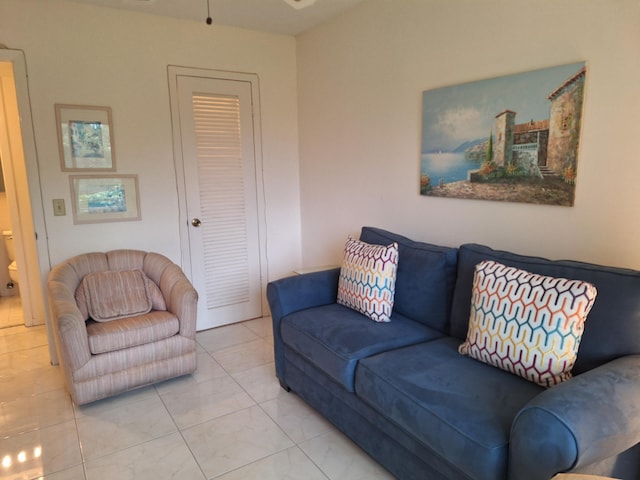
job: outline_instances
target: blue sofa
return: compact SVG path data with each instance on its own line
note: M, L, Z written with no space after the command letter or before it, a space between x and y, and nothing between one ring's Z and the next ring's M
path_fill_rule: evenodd
M449 248L414 241L377 228L363 227L360 240L373 244L399 243L399 256L393 312L389 323L377 323L336 302L339 269L292 276L271 282L266 289L273 320L276 373L283 387L296 393L400 479L548 480L560 472L588 473L632 480L640 477L640 272L571 261L555 261L510 253L472 244ZM598 295L586 323L572 379L548 389L458 353L458 347L467 336L474 266L486 258L542 275L589 281L597 287Z

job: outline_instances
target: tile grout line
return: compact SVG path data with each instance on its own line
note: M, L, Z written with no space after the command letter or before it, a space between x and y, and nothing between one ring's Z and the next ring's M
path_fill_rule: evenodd
M240 412L259 405L255 398L238 382L226 368L215 359L212 352L199 342L196 336L196 342L202 349L224 372L255 404L242 409L212 418L196 424L184 427L184 430L196 427L210 421ZM178 425L174 417L171 413L164 400L163 397L154 385L154 389L175 426L185 446L191 455L202 474L205 479L208 479L203 467L198 460L195 454L184 436L183 428ZM250 463L236 468L211 478L219 477L237 469L242 468L254 462ZM263 338L244 325L244 327L259 338ZM237 346L248 342L241 342L224 348L229 348Z
M163 406L169 415L176 428L179 435L192 458L195 463L202 474L202 477L206 480L207 476L204 470L184 436L182 428L179 426L164 400L163 397L154 385L153 387L155 392L158 396Z
M71 399L70 393L69 395L68 393L71 404L74 420L76 435L77 440L81 458L81 464L83 472L84 479L88 480L87 462L86 460L78 426L77 408L79 408Z
M291 441L292 445L254 460L246 464L212 477L214 479L246 467L281 453L294 447L303 454L322 474L325 478L329 478L326 474L306 453L299 445L299 443L287 433L279 423L267 412L263 406L264 403L277 399L277 396L260 403L224 366L217 361L213 355L214 352L209 351L206 347L199 343L203 349L222 369L234 382L241 390L249 396L254 403L253 405L237 411L228 413L215 418L221 418L245 410L247 410L256 406L264 413L285 437ZM223 348L221 350L237 347L243 344L256 341L255 339L237 343ZM262 336L258 333L245 325L242 325L261 340L266 341L266 336ZM193 425L186 428L192 428L198 425ZM265 365L260 365L253 368L257 368ZM234 373L237 374L252 368L239 372Z

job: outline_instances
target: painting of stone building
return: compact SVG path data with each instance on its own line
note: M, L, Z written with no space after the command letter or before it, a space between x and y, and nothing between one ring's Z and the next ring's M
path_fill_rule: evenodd
M584 62L444 88L425 91L423 95L423 119L420 189L421 195L432 196L520 202L572 206L574 201L586 67Z

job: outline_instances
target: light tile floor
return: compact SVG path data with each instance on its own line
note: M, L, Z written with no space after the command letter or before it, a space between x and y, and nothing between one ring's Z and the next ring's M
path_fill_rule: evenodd
M45 327L17 327L0 329L0 479L93 480L202 479L242 480L389 479L393 477L295 395L281 390L274 372L270 317L198 332L198 370L193 374L80 407L73 406L64 388L58 367L49 365Z
M12 295L14 296L0 297L0 328L3 328L20 325L24 324L21 301L20 295Z

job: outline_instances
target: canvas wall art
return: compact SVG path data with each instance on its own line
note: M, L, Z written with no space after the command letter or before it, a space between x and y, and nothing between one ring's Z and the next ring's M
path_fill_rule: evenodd
M420 191L422 195L443 197L518 202L565 206L573 206L574 202L586 73L586 64L581 62L485 80L423 91L422 142L420 176Z

